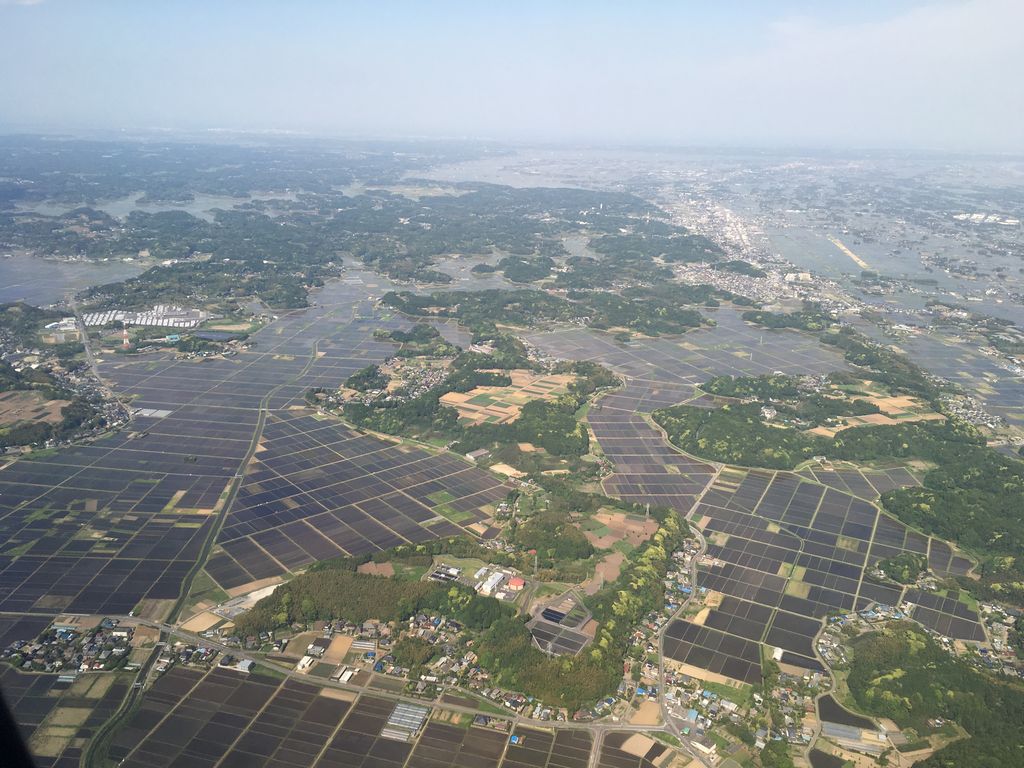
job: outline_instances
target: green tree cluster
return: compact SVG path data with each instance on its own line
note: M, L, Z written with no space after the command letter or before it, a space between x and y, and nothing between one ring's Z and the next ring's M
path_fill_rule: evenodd
M728 404L714 410L684 405L654 411L653 418L666 432L671 442L689 453L716 461L744 466L790 469L815 455L826 454L830 443L826 438L805 433L796 429L771 426L762 419L760 404Z
M941 718L956 722L970 734L970 738L952 743L919 764L928 768L950 768L969 765L981 768L998 768L1021 764L1024 759L1024 690L1019 683L996 679L978 670L965 660L953 656L919 628L906 621L881 631L862 635L852 642L853 656L847 681L853 699L862 711L880 717L892 718L901 728L912 728L922 735L932 732L927 720Z
M815 332L823 331L833 325L837 321L832 315L815 306L806 306L801 310L789 313L781 313L762 310L750 310L742 313L742 319L753 324L772 329L791 329Z
M508 386L512 380L500 370L530 365L521 342L501 334L485 340L494 348L493 353L463 352L453 361L450 373L443 381L417 397L404 401L380 398L371 403L349 402L344 405L344 417L358 426L386 433L424 438L439 437L454 441L457 452L466 453L485 446L529 441L557 457L580 457L589 451L589 432L577 419L575 413L586 400L599 389L617 384L617 380L611 372L592 362L566 363L555 368L557 372L575 374L578 378L569 385L567 393L553 401L536 400L525 404L516 420L507 424L487 424L465 427L459 424L457 410L441 403L441 397L450 392L467 392L479 386Z
M547 256L543 256L531 258L525 258L521 256L509 256L500 260L497 266L508 280L515 283L528 283L542 280L550 275L555 264L554 260Z
M876 566L890 578L902 584L913 584L927 568L927 559L924 555L908 552L903 552L898 555L880 560Z
M741 399L752 398L765 401L791 399L800 396L799 381L797 377L780 374L767 374L755 377L735 377L727 375L715 377L701 384L700 388L710 394Z
M794 762L789 752L789 748L787 742L783 740L769 740L759 754L762 768L794 768Z
M359 370L347 378L344 384L347 388L362 392L384 389L389 383L389 377L382 373L378 365L374 364Z
M853 328L844 327L836 331L832 331L822 334L820 339L823 343L834 346L842 350L846 361L860 367L872 370L872 378L885 384L895 390L919 396L933 403L944 388L930 375L903 355L885 346L872 341Z
M60 311L42 309L23 302L0 303L0 335L4 336L14 345L25 348L37 346L40 342L39 336L45 325L60 320L68 314Z
M529 402L522 407L519 417L514 422L503 424L482 424L464 428L455 448L464 453L495 444L505 445L521 442L529 442L557 457L580 457L589 452L589 432L577 418L576 411L598 390L619 385L618 379L611 371L592 361L575 361L561 364L555 368L555 373L569 373L577 377L567 388L567 393L552 401L538 400Z
M713 298L718 292L711 288L670 285L653 288L628 288L617 294L606 291L574 290L564 297L533 289L462 291L437 292L427 295L404 292L389 292L382 298L383 302L410 316L435 316L456 318L476 332L494 331L496 324L531 327L548 323L586 321L589 326L601 329L621 327L649 335L678 334L701 325L703 321L699 312L682 305L697 303L717 303Z
M416 581L358 573L345 562L305 572L277 588L273 594L257 602L255 606L236 620L236 632L242 635L271 630L297 622L306 623L318 620L341 620L360 623L370 619L385 621L400 621L420 612L437 612L461 622L470 628L484 628L514 610L492 598L484 597L461 585L441 585L427 581Z
M766 277L768 273L764 270L755 266L748 261L735 259L723 262L716 265L716 269L756 278L761 278Z
M667 513L655 535L631 555L618 579L608 585L591 600L594 616L601 625L594 643L575 657L550 657L536 648L528 630L521 620L510 618L497 622L479 639L478 650L482 664L493 672L497 682L538 697L544 701L575 709L591 703L613 691L621 680L623 664L633 627L650 611L661 608L664 603L663 580L673 551L679 547L686 534L686 525L673 513Z
M801 386L800 378L778 374L753 377L738 377L724 376L716 377L701 385L701 389L711 394L748 400L755 400L775 407L782 421L798 422L803 428L810 428L834 422L838 417L874 414L880 411L877 405L865 399L851 398L839 390L815 391Z
M454 439L461 434L457 410L441 403L441 397L450 392L467 392L479 386L508 386L512 380L506 375L489 369L505 367L505 363L491 356L474 353L461 353L453 362L449 375L441 382L416 397L404 401L380 397L372 403L346 402L343 411L346 419L358 426L390 434L423 437L439 436Z
M983 448L984 438L972 427L957 420L916 422L892 425L863 426L842 431L830 438L792 428L767 425L761 417L759 403L728 404L715 410L683 405L654 411L653 419L666 430L672 442L690 453L725 463L781 469L791 469L811 456L820 455L833 459L864 462L897 459L921 459L945 466L968 459L986 474L1012 470L1019 463ZM937 484L944 475L940 473L933 476Z
M831 439L790 428L766 425L760 418L758 404L734 405L711 410L682 405L653 412L653 416L675 445L694 455L731 464L791 470L801 462L818 454L833 459L860 462L918 459L936 465L925 474L923 486L891 490L880 497L885 509L902 521L929 534L955 542L979 558L981 582L971 582L970 589L985 596L1017 602L1024 600L1024 563L1019 555L1024 549L1024 463L986 447L984 437L968 424L954 420L859 427L842 431Z
M539 567L551 568L563 562L587 559L594 553L594 548L580 529L573 525L568 515L563 510L556 508L536 512L514 528L510 537L514 544L524 550L536 551Z
M778 313L761 310L750 310L742 314L744 320L763 327L779 329L788 328L812 332L821 332L819 338L822 343L836 347L842 351L846 361L858 367L872 371L872 378L885 384L893 389L920 396L931 402L935 401L944 388L940 383L902 354L871 340L851 326L836 327L837 318L814 303L806 302L802 311L787 313Z
M382 330L375 331L374 337L379 339L394 342L401 345L396 355L400 357L448 357L458 355L459 349L445 340L436 327L423 323L417 323L409 331L397 330L386 331Z
M408 636L404 636L395 643L391 650L397 664L408 669L424 666L432 659L435 654L434 646L423 638Z

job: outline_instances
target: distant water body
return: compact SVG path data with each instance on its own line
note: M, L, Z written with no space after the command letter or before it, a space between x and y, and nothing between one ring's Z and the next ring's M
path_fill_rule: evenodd
M38 306L56 303L68 295L91 286L120 281L140 274L145 268L137 263L114 261L99 263L76 262L72 263L53 261L25 255L16 255L9 258L0 255L0 303L23 301ZM207 195L196 195L192 201L180 203L140 203L141 192L120 198L89 205L116 218L125 219L132 210L151 212L181 210L211 222L216 208L230 209L251 200L294 199L294 194L270 194L249 196L242 198ZM61 215L86 203L71 205L44 202L17 208L52 216Z
M18 211L31 211L49 216L58 216L80 207L88 207L102 211L113 217L123 220L134 210L150 213L169 211L184 211L198 218L213 222L216 209L232 210L238 206L252 201L287 200L297 199L294 193L258 193L253 195L236 197L196 194L192 200L185 202L158 202L152 203L142 202L142 192L115 199L91 203L82 202L75 205L45 202L17 206Z
M100 263L74 262L59 262L26 255L15 255L10 257L0 257L0 303L23 301L38 306L44 306L58 302L68 294L79 291L91 286L120 281L140 274L145 268L140 264L117 261Z

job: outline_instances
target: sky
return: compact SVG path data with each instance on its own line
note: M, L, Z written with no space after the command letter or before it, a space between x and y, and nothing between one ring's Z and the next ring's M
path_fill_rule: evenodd
M0 0L0 131L172 130L290 131L326 136L370 138L465 138L574 144L805 146L1024 153L1024 0L828 0L813 2L759 0L590 2L477 0L473 2L192 0Z

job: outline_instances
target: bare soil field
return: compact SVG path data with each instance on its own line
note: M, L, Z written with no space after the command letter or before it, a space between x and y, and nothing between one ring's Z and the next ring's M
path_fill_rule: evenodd
M490 470L504 475L508 477L517 478L525 477L525 473L514 468L507 464L501 463L489 466Z
M583 530L587 538L596 549L608 549L621 541L625 541L634 548L648 540L657 530L658 524L655 519L640 520L628 517L625 513L617 512L598 512L593 517L593 521L601 526L593 530Z
M41 726L32 736L29 742L29 747L33 755L48 757L56 757L60 755L71 741L77 731L77 727Z
M182 630L195 633L202 632L212 627L222 620L222 617L207 611L205 611L194 616L180 626Z
M41 422L53 424L60 422L62 418L60 410L70 402L65 400L46 400L40 392L28 391L13 391L0 394L0 425L9 425L24 421Z
M703 668L667 660L670 667L678 672L702 681L736 687L740 687L741 681L737 681L724 675L712 672Z
M147 598L140 601L139 607L136 613L138 617L155 621L163 621L168 615L174 604L175 600L165 599L151 599Z
M637 725L658 725L661 719L660 712L660 708L657 702L649 700L644 702L636 712L630 717L630 723Z
M357 573L388 577L394 577L395 571L392 562L380 563L371 562L360 564L357 568Z
M59 726L78 726L85 722L92 710L86 707L66 707L58 706L51 714L48 720L48 725Z
M322 658L323 662L333 665L337 665L341 663L350 649L353 641L351 636L339 635L332 638L331 643Z
M243 332L248 331L252 328L252 324L247 322L238 322L234 323L217 323L206 326L203 330L231 332Z
M133 645L137 647L156 645L160 638L160 631L153 627L139 624L134 626Z
M313 640L321 636L321 633L314 631L308 631L296 635L290 639L287 645L280 655L287 658L295 660L301 659L306 653L306 649Z
M705 606L694 617L690 619L690 622L702 627L710 613L711 609Z
M637 733L630 736L622 745L620 749L624 752L638 758L644 758L651 748L655 745L655 741L650 737L644 734ZM631 722L638 722L631 719Z
M585 594L594 595L606 584L614 581L619 577L625 557L622 552L614 551L605 556L596 566L594 575L581 585Z
M266 587L275 585L283 580L279 577L270 577L251 582L226 590L227 594L232 598L247 594Z
M356 697L355 693L350 691L332 688L324 688L320 691L320 695L329 698L344 701L354 701Z
M552 400L565 393L568 386L576 377L568 374L540 375L521 368L503 372L512 379L511 385L503 387L486 386L477 388L465 393L450 392L441 397L441 403L456 408L463 423L473 425L486 423L499 424L512 422L519 417L522 406L533 400Z

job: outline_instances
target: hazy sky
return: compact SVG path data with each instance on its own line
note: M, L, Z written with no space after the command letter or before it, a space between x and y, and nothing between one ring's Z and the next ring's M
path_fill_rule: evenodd
M0 129L278 129L347 136L411 137L422 136L626 143L875 146L1024 152L1024 0L879 0L644 2L544 2L481 0L470 2L339 2L231 0L0 0Z

